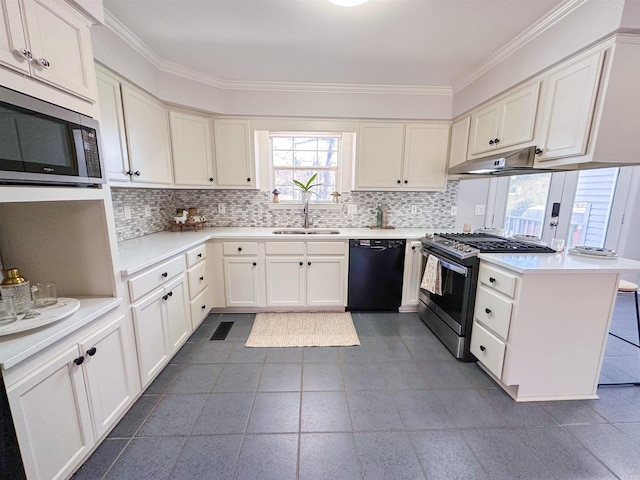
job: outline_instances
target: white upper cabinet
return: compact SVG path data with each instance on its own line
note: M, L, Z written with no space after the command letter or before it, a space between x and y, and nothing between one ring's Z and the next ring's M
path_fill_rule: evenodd
M404 123L381 123L361 123L359 128L356 173L356 189L362 190L389 189L396 189L402 186L402 172L404 127Z
M109 75L106 71L96 67L97 86L100 115L101 154L108 177L110 181L130 182L130 169L127 148L122 99L119 80Z
M541 152L536 157L538 161L542 161L564 157L582 155L586 152L589 135L597 94L604 56L603 52L596 52L570 63L551 73L543 82L540 114L541 118L541 127L537 145Z
M87 100L94 101L96 96L95 78L90 33L90 22L65 2L58 0L0 0L0 64Z
M253 159L251 145L251 133L249 120L237 119L214 119L215 156L216 172L214 179L218 187L227 188L256 188L255 164Z
M176 185L215 186L213 154L212 131L211 121L209 118L171 110L169 114L173 157L174 177Z
M131 178L133 182L157 184L173 184L171 149L169 135L168 110L165 105L148 95L125 84L122 88L123 103L129 159L132 172Z
M469 137L468 157L476 157L488 154L493 151L501 151L517 145L523 146L533 141L535 132L536 116L540 83L536 82L514 91L498 100L479 109L472 113Z
M449 151L449 158L448 167L450 168L466 161L469 137L469 132L471 120L471 116L465 116L452 124Z
M446 188L446 170L449 135L449 123L431 123L371 122L373 123L360 123L356 172L356 190L432 190Z

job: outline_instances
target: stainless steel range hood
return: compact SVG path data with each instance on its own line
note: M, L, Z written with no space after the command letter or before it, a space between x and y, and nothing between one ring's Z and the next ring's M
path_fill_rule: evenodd
M536 147L532 146L527 148L496 155L470 160L454 166L448 170L448 174L453 175L480 175L501 176L530 174L546 172L563 171L558 169L534 167Z

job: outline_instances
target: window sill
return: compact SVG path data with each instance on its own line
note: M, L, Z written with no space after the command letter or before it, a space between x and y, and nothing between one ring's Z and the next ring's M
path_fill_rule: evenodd
M298 210L302 210L304 206L302 203L292 202L283 202L281 203L269 203L267 207L271 210L281 210L287 209ZM343 204L341 203L309 203L309 210L342 210Z

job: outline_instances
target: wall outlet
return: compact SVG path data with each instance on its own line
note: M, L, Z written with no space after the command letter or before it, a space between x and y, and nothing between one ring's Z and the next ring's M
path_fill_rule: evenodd
M357 209L357 204L347 204L347 214L351 215L353 214L357 214L358 208Z
M145 217L147 217L151 216L151 209L150 205L145 205L144 208L144 213Z
M226 204L222 203L218 203L217 205L218 213L224 214L226 211Z
M129 220L132 219L132 211L130 206L124 206L124 215L125 219Z
M410 211L412 215L416 215L418 212L418 207L416 205L412 205Z
M451 206L450 213L450 215L455 216L457 215L457 206Z
M484 215L485 213L486 205L475 205L474 215Z

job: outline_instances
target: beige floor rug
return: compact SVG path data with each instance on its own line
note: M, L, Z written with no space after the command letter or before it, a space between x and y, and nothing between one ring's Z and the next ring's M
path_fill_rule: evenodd
M318 346L349 346L360 345L359 339L349 312L290 312L285 313L257 313L248 339L245 345L247 347L295 347Z

